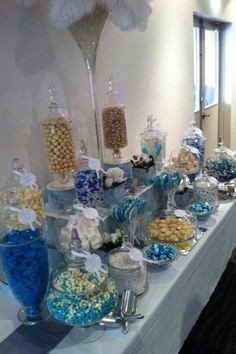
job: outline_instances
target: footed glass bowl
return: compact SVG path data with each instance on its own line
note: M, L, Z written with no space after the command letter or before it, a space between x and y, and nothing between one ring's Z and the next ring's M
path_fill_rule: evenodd
M179 255L179 253L176 248L169 244L163 243L153 243L143 249L143 255L145 259L145 261L149 264L160 266L167 266L171 263L175 261Z
M212 205L207 202L202 202L204 203L194 203L189 207L189 211L193 213L197 218L200 221L204 221L208 219L215 211L216 210L215 206Z
M190 251L195 243L196 243L196 239L198 230L197 225L197 220L195 216L191 213L183 210L171 210L173 211L166 210L160 217L155 219L148 227L149 239L153 241L153 242L170 244L176 248L183 254Z

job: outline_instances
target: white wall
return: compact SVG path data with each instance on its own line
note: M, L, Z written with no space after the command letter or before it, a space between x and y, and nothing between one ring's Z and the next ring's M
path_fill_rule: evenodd
M75 131L77 138L82 137L86 140L90 153L94 152L96 147L95 134L86 68L80 51L68 30L56 30L48 22L45 6L28 11L20 10L13 0L1 0L0 5L0 162L0 187L9 173L10 161L16 156L20 156L44 184L52 178L48 175L46 157L42 142L40 122L47 114L48 82L55 81L61 99L66 101L77 123ZM144 128L147 114L154 112L158 115L163 126L168 132L168 151L174 148L178 143L189 119L193 113L193 54L192 17L194 11L230 21L236 21L236 8L234 0L154 0L152 3L153 11L147 30L143 32L133 31L129 33L122 32L109 21L105 25L98 52L97 69L97 88L100 110L104 102L108 76L113 74L127 104L127 115L129 139L129 146L123 153L127 155L139 151L139 134ZM236 80L233 80L232 113L232 126L236 120ZM232 147L236 149L236 134L231 130ZM236 43L235 32L232 41ZM235 68L232 77L236 78Z

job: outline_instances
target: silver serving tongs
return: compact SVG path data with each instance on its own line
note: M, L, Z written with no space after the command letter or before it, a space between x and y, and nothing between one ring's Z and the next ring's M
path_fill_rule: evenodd
M132 291L128 289L127 289L123 291L122 295L121 300L118 306L114 311L103 318L99 323L99 325L111 327L118 327L122 326L122 333L124 334L128 333L128 326L129 322L130 322L144 318L144 315L140 313L141 314L136 314L137 298L136 294Z

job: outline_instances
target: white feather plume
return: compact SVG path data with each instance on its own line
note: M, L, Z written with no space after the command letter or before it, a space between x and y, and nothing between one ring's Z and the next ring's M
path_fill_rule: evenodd
M50 17L51 22L58 28L63 28L68 27L74 23L78 21L83 17L93 11L96 5L96 0L51 0Z
M56 27L61 28L69 27L69 26L78 21L86 15L92 12L97 4L103 4L111 15L111 20L124 31L128 31L134 28L144 30L147 26L148 19L152 11L149 2L151 0L50 0L51 4L50 9L50 20ZM24 8L30 8L35 4L37 0L16 0L17 4Z
M26 9L29 8L31 8L34 4L35 6L36 0L16 0L16 3L21 7Z
M111 14L111 20L123 30L127 31L136 28L143 30L147 27L147 22L150 15L152 11L149 4L149 0L97 0L98 2L104 4L108 9Z
M113 4L109 4L108 5L109 1L106 1L108 7L111 14L111 19L117 26L121 28L121 30L127 31L131 30L134 26L134 15L132 10L126 5L125 1L121 0L123 1L118 0L117 2Z

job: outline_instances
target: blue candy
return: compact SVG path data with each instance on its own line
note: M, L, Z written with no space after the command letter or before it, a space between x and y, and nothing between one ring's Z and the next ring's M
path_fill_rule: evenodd
M165 171L158 175L156 176L153 181L155 186L159 189L164 191L168 191L173 189L177 189L183 177L182 174L176 171L172 172L165 172Z
M21 231L17 230L11 230L5 235L2 241L3 245L9 245L9 247L0 246L1 252L1 257L3 269L13 293L19 302L25 306L27 314L38 314L40 311L39 307L43 300L47 289L49 275L48 256L46 247L43 240L40 238L41 232L39 228L34 230L29 229Z
M171 246L163 244L159 244L155 243L146 249L145 253L146 257L153 261L170 261L176 258L177 253L175 248Z
M200 203L193 203L190 208L190 211L195 214L200 221L203 221L210 216L215 209L214 206L213 206L207 202L204 202Z
M89 169L87 170L83 170L78 172L74 174L75 190L77 199L84 205L89 206L94 206L97 204L101 203L103 200L103 184L101 176L98 176L96 171L94 170Z
M146 200L143 200L139 198L128 197L124 197L119 205L112 205L110 208L110 212L112 216L117 222L121 223L125 221L131 222L133 220L139 215L144 214L148 208L148 204Z

